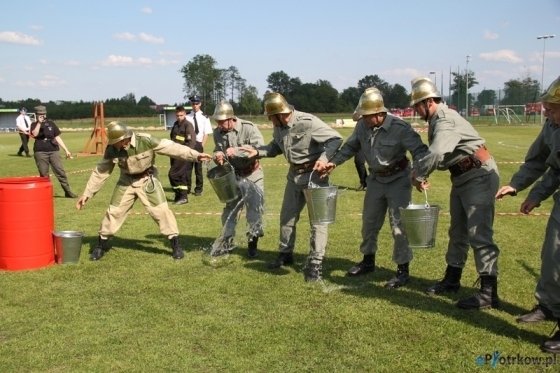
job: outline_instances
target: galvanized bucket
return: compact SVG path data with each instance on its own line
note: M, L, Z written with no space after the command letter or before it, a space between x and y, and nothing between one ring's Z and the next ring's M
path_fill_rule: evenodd
M233 167L229 163L225 162L225 163L212 168L207 171L207 176L216 194L221 202L226 203L235 200L240 197L235 173Z
M79 263L80 255L81 253L82 239L85 233L77 231L55 231L53 234L56 262L59 264L75 264Z
M429 205L427 199L427 194L425 190L426 200L426 204L410 204L405 208L400 208L400 215L408 240L410 248L431 248L435 246L438 219L440 208L436 205Z
M308 210L309 218L311 224L330 224L335 222L337 197L338 193L338 186L332 186L322 187L311 184L311 174L310 177L310 182L307 189L303 190Z

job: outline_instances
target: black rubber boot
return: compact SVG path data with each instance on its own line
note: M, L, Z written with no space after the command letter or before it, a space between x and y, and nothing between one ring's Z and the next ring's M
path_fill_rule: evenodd
M256 258L258 255L258 250L257 248L259 237L250 237L248 241L248 249L247 256L250 258Z
M450 292L457 292L460 288L460 282L462 275L462 268L454 267L448 265L446 269L445 275L443 279L427 289L426 293L433 295L437 295Z
M178 236L176 236L172 238L171 237L170 241L172 249L172 256L173 258L178 260L183 258L184 257L184 253L182 248L180 247L179 242Z
M103 239L100 237L98 237L98 242L96 246L91 253L90 258L91 260L95 261L100 259L110 248L108 243L108 239Z
M556 354L560 353L560 330L558 330L553 336L544 342L540 346L542 351L545 352ZM559 324L557 327L558 328L560 324L560 320L558 320Z
M321 281L322 279L322 267L321 263L308 263L305 268L304 271L304 280L307 282L314 282Z
M365 274L371 272L375 271L375 255L371 254L363 255L363 260L352 267L347 271L347 276L351 277Z
M394 277L385 284L385 288L395 289L405 285L409 282L409 263L405 263L397 266L397 269L396 276Z
M457 307L464 309L476 309L495 308L499 307L499 300L497 292L497 277L485 275L486 276L480 276L480 280L481 286L479 291L472 296L461 300L457 303Z
M283 266L293 264L293 255L290 251L290 253L285 253L281 252L276 259L272 262L268 264L268 268L271 269L277 269Z
M552 313L545 305L537 304L531 311L523 315L520 316L515 320L519 323L535 323L548 320L555 320Z

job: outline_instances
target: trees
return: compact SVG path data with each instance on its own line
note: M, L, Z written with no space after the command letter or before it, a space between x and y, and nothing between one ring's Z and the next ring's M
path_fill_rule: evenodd
M512 79L504 83L504 96L500 103L504 105L523 105L532 102L537 102L539 99L540 85L538 81L529 77L527 77L521 80Z
M284 71L277 71L279 72L274 72L269 75L266 80L268 84L268 87L271 91L280 93L285 96L288 101L290 96L294 91L297 88L302 84L300 78L292 78L287 75Z
M262 101L259 99L257 89L253 86L248 86L243 89L240 95L239 99L239 103L236 109L235 107L235 112L239 114L245 114L254 115L262 113L263 110L262 105Z
M492 90L484 89L478 95L477 99L475 103L476 106L481 107L489 105L495 105L497 102L496 90Z
M453 82L451 83L450 88L453 92L450 99L450 104L454 104L457 108L458 111L465 109L466 103L465 95L467 90L467 82L469 90L474 86L479 84L477 80L473 71L469 71L468 74L463 74L452 72L453 79L452 77ZM473 102L472 98L472 94L469 93L469 102Z
M206 104L210 103L214 104L223 97L216 97L216 92L221 92L223 87L222 78L222 71L216 67L217 61L209 55L196 55L194 58L181 68L180 72L182 73L184 80L184 90L186 94L185 98L186 98L194 94L200 95L203 101L203 106L206 107Z

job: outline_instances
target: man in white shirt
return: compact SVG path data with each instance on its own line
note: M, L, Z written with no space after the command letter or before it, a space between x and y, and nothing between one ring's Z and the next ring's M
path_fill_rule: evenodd
M212 135L213 131L210 120L204 115L201 109L201 98L197 94L189 98L193 109L187 116L187 120L192 123L195 129L196 139L196 143L194 149L202 153L209 136ZM187 169L186 181L188 193L192 193L192 173L193 167L195 174L195 181L194 196L201 196L203 189L203 184L202 163L189 162Z
M32 122L30 118L27 114L27 110L24 106L20 109L20 113L16 119L16 124L17 130L20 136L21 141L21 145L18 151L17 156L23 156L24 151L26 156L26 157L30 157L28 145L30 132L30 126Z

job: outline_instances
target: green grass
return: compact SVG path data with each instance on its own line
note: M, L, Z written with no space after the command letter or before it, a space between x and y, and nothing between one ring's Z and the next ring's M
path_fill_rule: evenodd
M229 257L213 262L204 251L221 230L220 213L222 206L206 180L204 195L190 198L189 204L171 208L176 213L186 254L184 261L172 261L167 240L159 234L157 226L138 203L113 242L113 249L98 263L87 259L96 240L97 230L117 178L118 170L80 213L74 209L75 200L65 199L59 184L54 178L55 230L78 230L86 232L79 265L58 265L31 271L0 271L0 358L2 372L46 372L173 371L182 372L251 371L446 372L492 370L475 365L476 356L500 351L502 355L548 357L537 346L551 332L554 323L526 326L515 323L515 317L532 307L534 289L540 266L540 251L547 215L514 216L526 193L498 202L494 236L501 249L499 291L504 306L497 310L461 311L453 303L473 291L476 275L471 254L463 275L463 290L449 297L429 297L422 291L443 275L447 240L449 179L447 172L436 172L431 178L430 203L442 206L435 249L415 249L410 286L392 292L382 286L394 273L391 235L386 225L381 232L376 273L360 278L346 278L345 271L361 256L359 252L363 192L353 190L359 184L352 160L336 169L331 181L340 187L336 224L331 224L323 284L305 284L301 271L308 249L308 220L305 210L298 226L295 266L271 273L265 263L277 256L278 218L287 167L284 159L264 159L266 203L265 236L259 243L260 253L258 260L247 260L242 218L236 237L239 248ZM500 168L502 184L507 183L520 164L524 155L540 128L536 126L499 127L478 126ZM15 156L20 140L16 134L1 134L0 139L0 177L37 175L33 160ZM81 193L97 158L80 157L64 162L73 190ZM86 143L88 132L65 132L62 137L73 152L79 152ZM169 160L158 156L162 183L166 186ZM514 371L541 370L536 366L518 365L508 367ZM547 200L536 212L549 213L551 202ZM413 192L415 202L423 202L423 195ZM270 139L272 130L262 129L266 139ZM340 129L345 138L351 129ZM154 132L157 136L166 137L166 132Z

